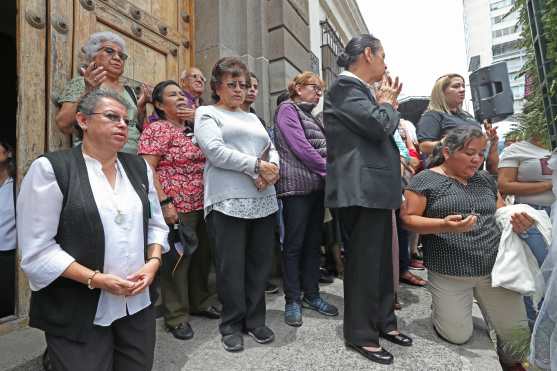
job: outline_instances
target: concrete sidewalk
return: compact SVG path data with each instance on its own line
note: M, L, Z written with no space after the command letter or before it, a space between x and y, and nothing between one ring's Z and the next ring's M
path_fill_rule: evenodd
M339 307L340 313L338 317L324 317L313 311L307 310L303 311L303 327L296 328L286 325L283 320L284 310L284 300L281 294L267 295L267 324L275 331L276 339L273 343L266 345L257 344L249 336L245 336L245 350L240 353L228 353L223 349L217 327L218 322L194 317L191 324L195 332L194 340L180 341L175 339L163 329L162 323L159 322L155 364L154 370L168 371L173 370L209 370L222 371L245 370L327 370L450 370L475 370L482 371L501 370L494 348L478 309L475 308L475 332L472 340L464 346L451 345L438 338L433 331L429 317L431 300L427 289L401 285L400 298L404 309L397 311L400 330L414 338L414 345L409 348L401 347L383 340L382 345L395 355L395 365L383 366L369 361L355 352L345 348L342 333L343 293L341 280L336 280L332 285L322 285L323 296Z
M383 341L382 345L395 355L395 365L383 366L369 361L355 352L345 348L342 333L343 298L342 281L337 279L332 285L322 285L321 289L325 298L339 307L340 313L338 317L324 317L311 310L304 310L304 326L297 328L288 326L283 322L284 302L282 294L267 295L267 324L275 331L276 341L267 345L259 345L249 337L245 336L245 350L240 353L228 353L223 349L217 327L218 321L195 317L190 321L195 333L194 340L180 341L164 330L162 318L157 321L157 340L154 371L183 371L288 370L304 371L321 370L327 371L336 370L464 370L491 371L501 370L494 348L477 307L475 307L475 331L472 339L467 345L457 346L446 343L434 334L429 317L431 300L427 289L402 285L399 296L404 308L397 312L401 331L413 337L414 345L408 349ZM21 371L41 371L40 356L44 348L44 337L41 332L33 329L25 329L0 337L0 370Z

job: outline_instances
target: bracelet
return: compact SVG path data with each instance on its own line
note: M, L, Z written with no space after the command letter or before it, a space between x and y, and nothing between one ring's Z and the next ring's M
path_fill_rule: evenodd
M160 257L154 256L152 257L150 257L146 259L146 262L150 262L148 261L155 259L159 261L159 267L162 266L162 259Z
M91 285L92 283L92 281L96 274L100 273L100 271L99 270L95 270L90 276L87 281L87 287L91 290L96 289Z
M173 198L171 197L166 197L166 198L161 201L160 200L160 205L163 206L169 204L173 202Z
M257 157L254 169L255 174L259 174L260 170L261 160L262 159L258 158Z

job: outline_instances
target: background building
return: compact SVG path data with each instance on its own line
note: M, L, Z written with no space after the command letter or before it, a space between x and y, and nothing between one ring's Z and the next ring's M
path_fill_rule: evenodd
M509 79L514 98L514 113L521 113L524 100L524 92L525 84L524 77L517 76L525 61L525 50L521 49L519 43L521 30L518 24L518 12L510 12L516 0L463 0L464 20L466 51L469 67L469 72L488 65L502 61L506 62L509 74Z

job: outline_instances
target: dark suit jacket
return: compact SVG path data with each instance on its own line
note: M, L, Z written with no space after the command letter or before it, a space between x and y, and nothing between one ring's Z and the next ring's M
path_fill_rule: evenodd
M398 209L401 202L401 185L400 154L392 136L398 126L400 115L388 104L377 105L368 87L358 79L341 75L332 85L325 97L324 104L324 120L328 151L327 166L325 205L333 208L353 206L382 209Z

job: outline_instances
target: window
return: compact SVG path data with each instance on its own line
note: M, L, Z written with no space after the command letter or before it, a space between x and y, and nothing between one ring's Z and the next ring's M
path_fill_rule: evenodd
M505 15L501 15L497 16L491 18L492 25L495 24L501 23L502 22Z
M500 0L498 1L492 2L490 5L490 10L493 11L509 6L514 5L515 1L516 0Z
M494 45L492 47L492 53L493 57L495 57L510 54L510 53L519 51L519 45L518 41L514 40L516 41L512 41Z
M480 55L476 55L471 57L469 63L469 67L468 71L471 72L475 71L476 70L480 67L481 59L480 60Z
M337 65L336 61L339 54L343 51L344 47L338 35L329 22L326 20L321 22L322 40L321 48L322 56L321 60L322 64L323 79L325 83L325 87L329 88L332 83L342 70L342 68Z
M498 30L492 32L492 37L495 38L504 36L518 32L519 29L517 24L512 26L508 27Z

